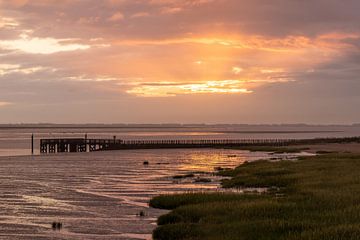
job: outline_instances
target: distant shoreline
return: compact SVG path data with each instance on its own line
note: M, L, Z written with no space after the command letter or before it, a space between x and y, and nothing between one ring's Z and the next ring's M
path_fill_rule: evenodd
M185 129L202 128L204 129L212 127L197 127L183 126L175 127L155 126L151 126L147 127L143 126L33 126L35 127L29 126L6 126L4 127L0 126L0 130L17 129ZM215 131L209 130L211 131L205 131L203 132L220 133L237 133L260 134L269 134L284 133L288 134L295 133L293 134L300 133L339 133L345 131L337 130L305 130L301 131L287 130L271 130L267 131L265 130L261 131L261 130L257 131L249 130L240 131L236 130L232 131Z
M195 124L197 123L191 124L162 123L156 124L123 124L119 123L109 124L94 123L74 124L67 124L45 123L16 123L12 124L8 123L0 124L0 129L7 128L157 128L220 128L232 127L237 128L302 128L319 128L354 127L360 127L360 123L348 124L290 124Z

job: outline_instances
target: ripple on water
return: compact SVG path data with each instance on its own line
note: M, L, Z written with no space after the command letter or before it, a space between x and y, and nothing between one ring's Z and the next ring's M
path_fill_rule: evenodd
M266 153L251 153L247 151L212 149L164 149L162 150L143 150L54 155L48 156L0 158L0 222L1 230L0 237L5 237L20 239L129 239L151 239L151 232L156 226L156 218L167 211L149 208L147 203L151 197L161 194L194 191L233 191L219 188L220 179L210 173L217 167L234 167L246 161L252 161L277 157L285 157ZM54 221L63 222L63 227L62 231L53 231L50 224ZM194 173L194 177L186 179L176 180L172 176L190 173ZM196 177L209 178L211 182L197 182ZM139 217L139 211L145 211L145 216ZM142 165L145 160L149 162L148 166ZM261 188L252 190L262 192ZM245 190L235 190L240 193Z

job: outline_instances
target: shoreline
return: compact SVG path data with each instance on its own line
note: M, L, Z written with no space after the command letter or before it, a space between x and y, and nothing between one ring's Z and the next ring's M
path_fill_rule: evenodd
M309 157L300 157L298 161L260 161L242 164L234 169L219 172L220 175L231 178L222 182L222 186L228 188L265 187L270 191L260 194L230 194L216 193L168 195L155 197L150 202L151 207L170 210L172 211L158 218L158 225L153 234L154 240L217 239L235 239L239 236L243 236L243 239L297 239L314 236L310 239L342 239L343 235L348 239L356 239L360 232L360 225L352 225L347 222L358 222L356 201L360 199L358 192L360 188L360 181L354 181L360 168L360 143L339 144L334 143L318 145L303 145L295 146L301 149L306 148L308 153L324 153ZM340 213L345 209L349 212L345 215ZM225 235L218 234L226 231ZM353 189L349 193L348 189ZM342 228L338 228L340 224Z

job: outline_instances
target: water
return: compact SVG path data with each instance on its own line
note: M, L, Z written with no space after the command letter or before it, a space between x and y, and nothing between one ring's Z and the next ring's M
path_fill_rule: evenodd
M359 128L339 127L304 130L284 129L280 131L276 128L255 130L250 128L218 127L208 128L125 128L109 129L80 128L34 129L0 129L0 239L147 239L151 239L151 232L156 226L156 218L167 211L149 208L148 203L151 197L161 194L194 191L219 191L219 178L212 175L214 167L234 167L246 161L252 161L263 159L295 157L292 155L273 155L266 153L219 149L184 149L134 150L30 156L30 137L33 132L37 138L36 147L40 138L59 137L82 137L85 133L94 138L109 138L114 135L124 139L197 139L256 138L300 138L354 136L359 135ZM193 178L175 180L172 176L196 172ZM53 231L50 224L55 221L63 222L63 230ZM210 183L199 183L194 180L199 177L211 178ZM141 210L145 212L145 217L138 216ZM148 161L150 165L144 165L143 161Z
M30 154L30 142L31 134L35 133L35 152L39 155L39 139L44 138L50 138L83 137L87 133L89 138L111 138L116 135L118 139L219 139L303 139L333 137L343 137L360 136L360 126L322 126L288 125L231 125L197 126L175 127L164 127L160 125L156 125L152 127L142 127L94 128L85 127L77 128L8 128L0 127L0 156L26 155Z
M148 208L149 198L160 194L194 191L219 190L219 179L209 174L217 167L234 167L246 161L251 161L276 157L267 153L252 153L247 151L212 149L164 149L160 150L134 150L52 155L53 156L24 156L0 157L0 239L151 239L151 232L156 226L156 218L167 211ZM194 178L179 180L174 180L173 176L197 171ZM59 221L63 223L63 229L59 231L52 231L51 226L52 221ZM195 183L196 177L205 177L213 179L211 183ZM145 211L145 217L138 216L140 211ZM143 161L149 161L149 165L144 165Z

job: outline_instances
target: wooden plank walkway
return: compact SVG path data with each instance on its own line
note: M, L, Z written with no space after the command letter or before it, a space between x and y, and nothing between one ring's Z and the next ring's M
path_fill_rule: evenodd
M173 148L203 148L226 147L260 146L284 146L304 144L342 143L351 142L360 142L360 137L340 138L328 138L306 139L225 139L203 140L120 140L115 138L111 139L89 139L85 138L74 138L52 139L40 139L40 152L44 153L79 152L105 151L108 150L140 149L150 149Z

